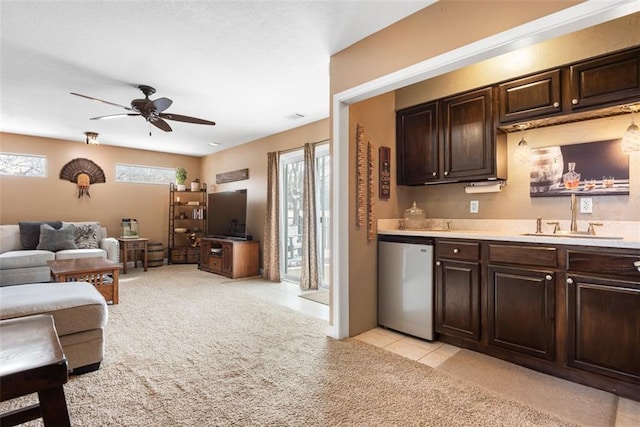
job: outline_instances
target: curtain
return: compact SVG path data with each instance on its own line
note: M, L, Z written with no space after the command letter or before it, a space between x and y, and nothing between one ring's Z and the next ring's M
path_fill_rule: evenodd
M303 214L302 245L302 268L300 282L300 288L304 290L313 289L318 289L318 262L316 236L316 212L315 169L315 143L307 143L304 147L304 164L303 187Z
M271 152L267 154L267 205L265 223L263 267L263 275L266 280L276 282L280 282L280 234L279 179L279 153L275 152Z

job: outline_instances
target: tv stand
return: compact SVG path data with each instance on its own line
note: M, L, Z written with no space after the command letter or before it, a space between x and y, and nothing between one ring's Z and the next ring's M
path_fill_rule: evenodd
M200 239L200 257L198 269L222 275L231 278L237 278L257 276L259 265L259 241L239 240L228 238L209 237Z

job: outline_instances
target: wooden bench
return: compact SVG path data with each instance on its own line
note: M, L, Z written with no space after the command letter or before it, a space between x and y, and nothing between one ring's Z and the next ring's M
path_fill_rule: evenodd
M52 315L37 315L0 321L0 394L0 402L33 393L38 393L39 403L29 406L0 414L0 426L13 426L42 417L45 426L71 426L63 388L68 379L67 362L59 341Z

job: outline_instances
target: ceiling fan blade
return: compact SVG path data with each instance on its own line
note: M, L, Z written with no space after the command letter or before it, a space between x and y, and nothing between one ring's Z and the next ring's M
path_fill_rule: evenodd
M173 130L172 129L168 123L160 118L157 118L149 120L150 123L160 129L166 132L170 132Z
M91 100L97 101L103 103L123 108L130 111L136 111L130 107L115 103L107 101L81 94L73 92L71 92L71 94Z
M118 114L102 116L90 118L90 120L98 120L109 119L125 117L132 116L139 116L142 114L138 113L121 113L123 114Z
M175 114L167 113L162 113L158 115L164 119L184 122L196 124L211 125L215 125L215 122L197 118L193 117Z
M173 102L171 99L166 98L162 97L164 98L159 98L150 102L145 105L144 109L147 110L154 110L158 113L159 113L166 110Z

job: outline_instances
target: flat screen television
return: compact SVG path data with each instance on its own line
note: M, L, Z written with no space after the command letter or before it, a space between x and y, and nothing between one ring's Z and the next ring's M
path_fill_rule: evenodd
M210 237L220 237L247 240L246 220L247 210L247 189L219 192L208 194L207 217L207 235Z

